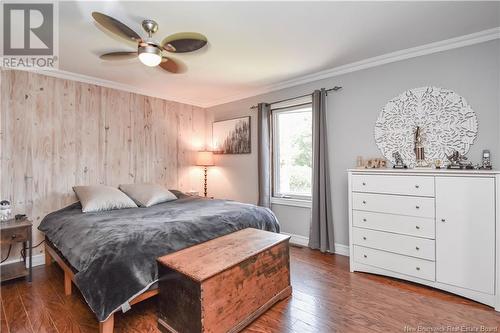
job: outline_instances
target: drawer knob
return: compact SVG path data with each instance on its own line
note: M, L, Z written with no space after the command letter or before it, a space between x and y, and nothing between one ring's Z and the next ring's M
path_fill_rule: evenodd
M417 225L416 228L418 230L421 228Z
M445 219L441 219L441 222L445 222L446 220Z
M420 209L420 206L416 205L416 209Z
M366 186L366 183L364 182L361 184L364 186Z
M363 240L366 240L366 237L363 237Z
M10 237L13 239L14 239L18 236L15 234L14 234Z
M366 204L366 201L364 200L361 202L364 204Z
M366 222L368 220L365 218L363 218L363 222Z
M367 255L365 254L362 256L365 258L367 258Z
M420 267L416 267L416 270L419 271L420 269Z
M414 186L416 187L414 188L417 188L418 190L419 186L418 184Z
M416 248L417 252L419 249L419 247L417 245Z

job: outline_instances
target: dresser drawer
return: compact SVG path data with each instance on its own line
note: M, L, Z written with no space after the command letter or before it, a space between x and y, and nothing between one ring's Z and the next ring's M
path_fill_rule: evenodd
M28 229L26 228L12 228L10 229L2 230L0 234L0 244L11 244L19 242L23 242L28 240Z
M435 238L435 220L431 218L426 218L410 216L379 213L364 211L353 210L352 213L353 214L352 219L353 226L396 233L433 239Z
M435 281L435 262L392 253L368 248L360 246L354 245L354 259L356 262L377 267L398 273L428 280Z
M378 194L360 193L352 193L352 205L353 209L358 210L404 215L420 217L434 218L435 214L434 203L434 198L403 196Z
M353 244L396 253L415 257L435 261L435 241L433 240L391 233L360 228L353 228L353 233L352 238Z
M422 196L434 197L434 177L416 176L400 176L378 175L352 175L352 190L358 192L365 192L391 194Z

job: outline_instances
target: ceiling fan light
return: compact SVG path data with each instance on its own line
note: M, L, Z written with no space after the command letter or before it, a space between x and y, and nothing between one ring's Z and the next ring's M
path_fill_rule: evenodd
M140 61L145 65L150 67L154 67L159 65L161 63L162 59L161 51L158 47L150 45L146 45L146 46L139 47L139 54L138 56Z

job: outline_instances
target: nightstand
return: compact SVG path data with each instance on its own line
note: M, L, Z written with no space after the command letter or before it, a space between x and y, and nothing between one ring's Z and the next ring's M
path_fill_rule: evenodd
M11 263L1 266L0 278L1 282L21 277L28 276L28 281L31 282L32 276L32 224L30 220L25 219L19 221L11 220L4 222L0 222L0 245L14 245L18 243L22 243L25 255L24 261ZM29 258L29 269L26 268L26 259Z

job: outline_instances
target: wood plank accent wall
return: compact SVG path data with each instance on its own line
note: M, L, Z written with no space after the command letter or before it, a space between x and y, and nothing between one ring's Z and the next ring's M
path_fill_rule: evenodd
M24 213L33 219L35 229L46 214L76 201L72 185L103 184L116 186L121 183L154 182L181 190L200 189L201 171L194 167L194 152L200 149L205 140L205 110L201 108L89 84L56 78L24 71L1 70L1 95L0 137L1 173L0 199L7 199L13 203L16 213ZM35 243L42 239L40 233L34 231Z

